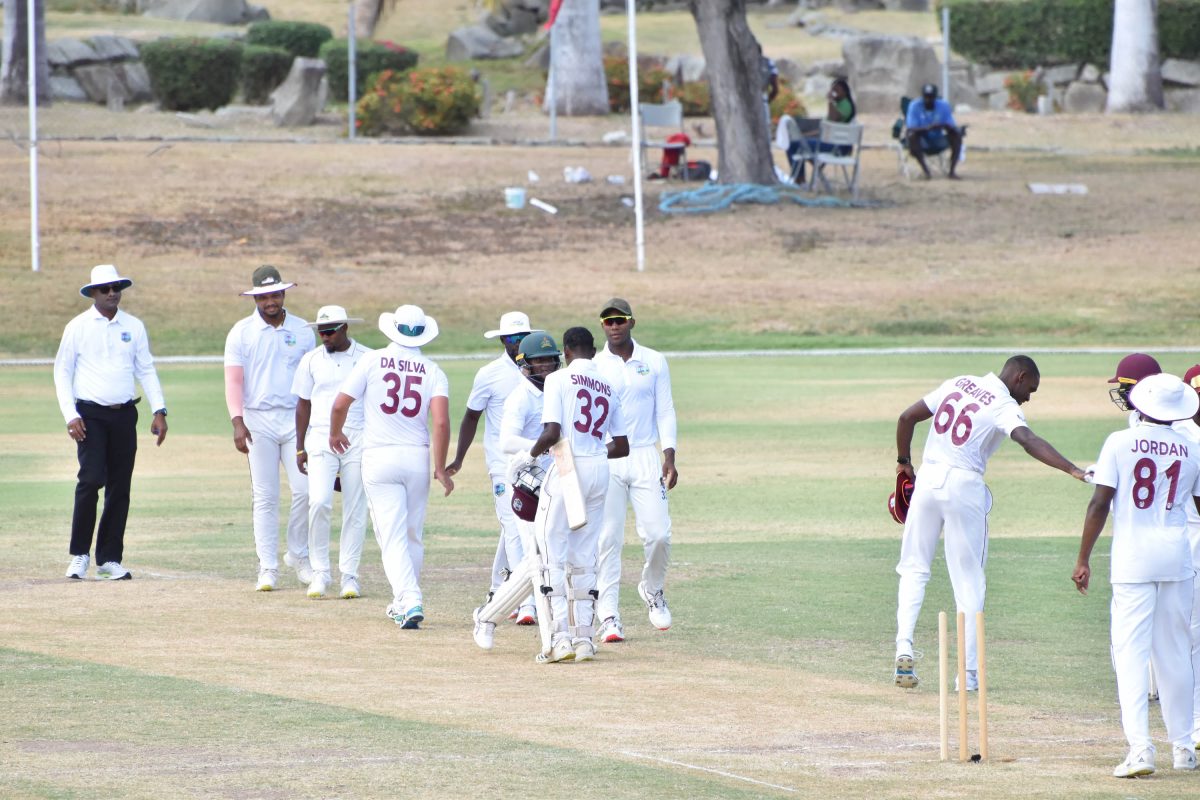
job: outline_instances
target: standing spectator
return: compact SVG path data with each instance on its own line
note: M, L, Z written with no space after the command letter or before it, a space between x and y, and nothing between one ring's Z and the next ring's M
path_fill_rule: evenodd
M663 592L670 553L671 526L666 493L677 484L678 474L675 464L677 426L667 360L658 352L637 343L631 336L636 323L629 302L615 297L604 304L600 316L607 343L596 359L596 367L618 389L630 446L629 456L612 461L599 547L599 570L597 614L602 621L598 635L603 643L621 642L625 637L620 617L618 598L627 503L633 503L637 532L643 544L645 559L638 591L647 608L651 624L662 631L671 627L672 617ZM660 463L658 444L663 449Z
M284 283L277 268L265 264L253 272L251 289L241 293L254 299L256 311L235 324L227 336L224 355L226 403L231 418L235 448L248 456L252 484L254 537L259 565L257 591L274 591L278 576L278 528L280 495L279 464L285 467L292 496L287 528L287 548L283 562L294 568L301 583L307 585L313 579L308 557L307 478L300 470L295 457L296 445L295 409L298 400L292 389L295 372L303 355L315 346L315 336L304 320L287 312L283 306L286 290L297 284Z
M1189 627L1193 598L1194 569L1188 537L1186 505L1195 505L1200 494L1200 467L1187 437L1172 428L1170 423L1194 417L1200 407L1198 394L1173 375L1157 374L1141 379L1130 392L1128 399L1141 418L1137 426L1112 433L1104 443L1094 474L1095 491L1086 511L1078 558L1071 578L1080 592L1086 594L1091 579L1090 556L1111 510L1114 518L1111 560L1111 635L1123 729L1129 745L1128 756L1113 770L1114 777L1136 777L1155 772L1155 749L1150 736L1148 720L1148 666L1153 655L1163 718L1173 749L1174 769L1196 770L1196 753L1193 741L1193 676Z
M449 495L455 486L445 467L450 433L448 380L436 363L423 356L419 348L438 336L437 322L416 305L405 305L379 316L379 329L393 342L383 349L372 351L358 361L334 402L331 418L329 444L334 453L345 454L351 442L343 429L352 403L361 399L364 413L362 477L393 598L386 610L387 616L404 629L417 629L425 617L419 580L423 562L423 528L430 485L430 420L432 424L433 474Z
M956 168L961 156L962 132L956 123L949 103L938 97L938 88L933 84L924 84L920 101L910 102L906 116L909 151L922 168L925 180L931 179L931 174L926 162L925 154L936 154L950 147L950 165L947 178L958 179Z
M132 287L132 280L120 276L114 265L98 265L92 269L90 283L80 288L80 294L93 300L93 307L75 317L65 327L55 361L54 374L57 399L69 436L76 442L79 465L69 548L72 557L65 577L83 580L88 572L93 534L96 542L97 579L131 580L132 574L122 566L124 537L130 500L130 490L137 446L135 380L141 384L153 414L151 429L160 447L167 434L167 411L143 322L118 308L124 290ZM105 489L103 513L96 528L96 511L100 487Z
M361 403L351 405L344 430L351 445L343 455L329 449L329 426L333 402L341 385L360 358L371 351L348 336L348 324L363 322L361 318L350 318L342 306L331 305L320 308L314 326L323 344L305 354L296 370L292 390L298 397L295 415L298 451L296 456L298 469L309 477L308 506L309 554L313 577L307 595L315 600L324 597L331 581L330 546L332 508L336 482L341 491L343 515L339 544L340 596L346 600L361 596L358 574L367 520L367 503L361 477L363 413Z

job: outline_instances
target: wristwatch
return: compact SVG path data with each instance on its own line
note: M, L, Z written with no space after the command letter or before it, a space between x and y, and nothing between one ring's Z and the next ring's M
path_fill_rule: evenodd
M897 458L897 464L902 465L907 465L911 464L911 458L909 457L901 456Z
M165 417L167 416L167 407L163 407L154 412L155 416L160 414Z

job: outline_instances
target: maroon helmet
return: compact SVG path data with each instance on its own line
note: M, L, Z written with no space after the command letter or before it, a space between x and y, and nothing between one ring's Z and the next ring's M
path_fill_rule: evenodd
M894 520L898 523L905 523L911 501L914 485L904 472L897 473L895 490L888 498L888 510Z
M511 506L515 515L524 521L533 522L535 518L540 496L540 489L545 477L545 471L534 462L519 470L512 486L512 497Z
M1139 381L1151 375L1162 373L1160 365L1153 357L1140 353L1133 353L1121 359L1117 366L1115 375L1107 382L1119 384L1109 391L1111 400L1119 408L1125 411L1134 410L1128 399L1129 392Z

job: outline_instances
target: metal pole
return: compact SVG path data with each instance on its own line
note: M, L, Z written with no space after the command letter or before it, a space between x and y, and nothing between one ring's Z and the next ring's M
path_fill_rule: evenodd
M644 234L644 210L642 181L641 136L639 105L637 54L636 33L636 10L634 0L626 0L628 27L628 42L630 87L632 156L634 175L636 266L638 272L644 272L645 249Z
M357 89L355 8L353 0L351 0L349 7L348 30L348 98L349 103L348 116L348 138L353 141L356 137L356 99Z
M29 131L29 149L31 242L31 259L32 271L40 272L40 247L38 213L39 204L38 189L37 111L37 56L36 39L35 0L27 0L27 79ZM19 0L8 0L13 3Z
M549 60L547 94L547 100L549 107L549 139L554 142L557 138L557 107L555 85L555 62L554 33L555 25L551 25L549 32Z
M952 102L950 96L950 14L948 6L943 6L942 11L942 24L943 52L942 75L942 96L948 103Z

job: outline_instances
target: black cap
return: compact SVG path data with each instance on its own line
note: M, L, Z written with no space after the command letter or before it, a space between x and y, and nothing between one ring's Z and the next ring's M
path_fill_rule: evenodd
M939 93L937 86L931 83L927 83L922 88L922 96L928 96L937 97Z

